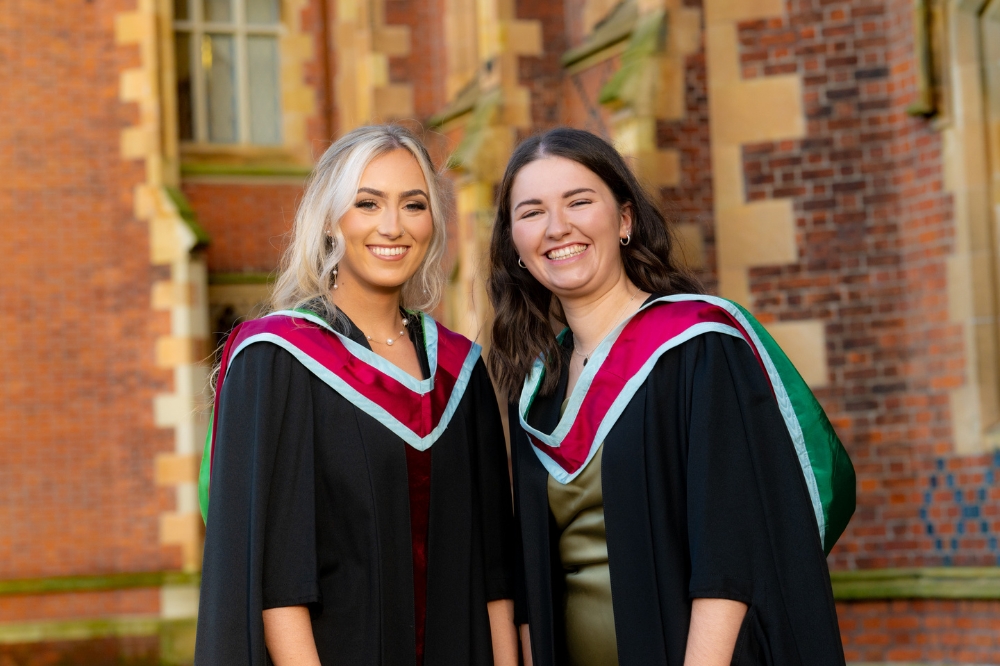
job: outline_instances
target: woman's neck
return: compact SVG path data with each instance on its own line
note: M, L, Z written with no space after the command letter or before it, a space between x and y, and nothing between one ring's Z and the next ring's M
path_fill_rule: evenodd
M601 340L623 320L636 311L642 304L645 297L639 299L639 294L646 294L633 285L623 271L619 280L603 291L576 299L560 298L560 302L569 327L573 332L575 348L585 355L589 355L600 344Z
M389 338L394 339L398 337L401 329L401 317L399 310L401 299L401 290L381 291L364 290L355 286L341 285L332 295L332 299L337 308L344 312L359 329L368 336L380 340Z

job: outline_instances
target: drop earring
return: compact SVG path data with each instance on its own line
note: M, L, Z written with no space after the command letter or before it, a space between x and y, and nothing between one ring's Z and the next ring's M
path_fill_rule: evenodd
M333 279L333 283L332 288L336 291L339 287L337 280L338 276L338 266L335 266L332 271ZM331 244L331 250L336 247L336 239L330 231L327 231L327 235L329 240Z

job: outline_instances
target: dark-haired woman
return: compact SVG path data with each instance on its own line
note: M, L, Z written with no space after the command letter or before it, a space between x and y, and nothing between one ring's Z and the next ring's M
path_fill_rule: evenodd
M700 295L698 282L671 263L671 243L664 219L615 150L600 138L579 130L558 129L526 141L514 152L502 182L492 240L489 291L496 313L489 361L496 381L509 397L516 519L520 527L522 563L516 612L526 655L536 666L778 664L844 664L844 659L824 553L843 530L854 508L854 471L817 403L785 356L748 312L725 300ZM568 326L557 336L550 323L551 314Z

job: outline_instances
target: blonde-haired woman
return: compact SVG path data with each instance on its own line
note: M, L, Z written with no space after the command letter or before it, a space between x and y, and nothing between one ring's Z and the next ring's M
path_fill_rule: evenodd
M511 595L512 519L504 440L494 392L475 344L435 323L424 311L434 306L441 290L445 208L428 152L410 132L398 126L371 126L352 131L331 146L318 163L299 208L268 316L242 324L231 333L222 356L213 418L202 469L202 506L207 526L196 654L198 664L377 664L388 665L517 664Z

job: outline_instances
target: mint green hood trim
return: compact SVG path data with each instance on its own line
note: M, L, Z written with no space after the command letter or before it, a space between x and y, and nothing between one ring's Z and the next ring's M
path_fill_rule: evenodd
M817 521L822 545L827 555L844 531L856 508L856 478L854 469L847 453L822 407L787 356L761 323L745 308L734 302L714 296L680 294L661 298L666 301L681 301L696 300L711 303L725 310L743 326L752 339L747 341L756 348L763 362L798 457Z

